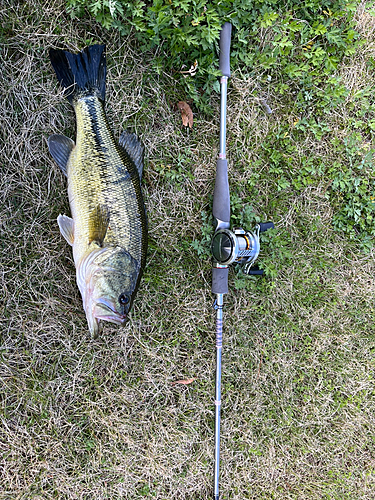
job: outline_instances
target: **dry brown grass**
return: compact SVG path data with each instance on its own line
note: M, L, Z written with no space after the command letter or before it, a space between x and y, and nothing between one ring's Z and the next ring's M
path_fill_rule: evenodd
M125 40L89 21L71 21L63 12L63 0L46 3L34 0L22 3L4 2L0 11L3 33L1 49L3 68L0 75L1 111L1 262L0 271L2 292L0 381L1 389L0 468L0 499L113 499L204 500L212 497L214 392L214 333L209 258L199 259L189 243L201 235L201 211L207 211L212 193L218 133L217 103L214 98L215 120L197 116L192 133L184 130L171 100L184 98L171 78L153 73L151 55L138 53L132 39ZM224 353L221 491L222 499L375 499L374 398L374 254L361 255L356 246L331 228L332 207L325 195L325 183L309 187L284 202L262 173L268 165L259 165L259 198L254 200L255 210L266 218L273 216L278 227L289 235L293 254L287 263L277 260L278 277L250 282L246 289L235 290L234 272L230 280L231 293L226 296ZM99 341L90 340L75 278L71 252L59 234L55 217L68 210L65 179L49 156L45 139L54 132L74 136L74 115L57 84L47 56L50 45L78 50L90 39L108 43L108 117L118 135L125 126L137 131L145 142L147 153L144 184L150 221L150 251L146 272L129 324L121 329L107 324ZM231 186L245 193L253 162L261 158L260 146L264 136L287 113L282 101L264 91L275 113L267 116L252 91L257 83L234 75L229 95L228 124ZM341 69L344 80L358 90L368 82L361 57ZM319 141L299 145L302 151L325 155L330 146ZM372 35L366 9L359 12L358 22ZM174 380L196 378L190 386L171 385ZM165 177L175 169L177 179Z

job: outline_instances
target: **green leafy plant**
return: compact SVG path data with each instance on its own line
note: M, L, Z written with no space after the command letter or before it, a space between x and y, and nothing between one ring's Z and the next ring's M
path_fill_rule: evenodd
M354 28L354 15L359 1L341 0L289 0L285 1L269 0L212 0L207 2L202 0L67 0L67 8L72 16L92 15L107 28L116 28L124 35L132 32L138 41L140 50L155 51L155 72L167 71L179 80L184 92L202 112L211 113L208 97L212 91L219 91L217 50L221 26L226 21L232 22L231 68L269 88L284 101L290 115L296 117L293 126L285 122L271 128L262 145L263 157L261 164L267 163L267 181L280 196L320 183L326 184L325 193L334 209L332 224L335 229L360 239L367 248L374 233L374 180L371 168L372 151L363 151L362 144L370 141L354 133L359 127L367 129L370 136L375 129L375 119L371 104L368 100L370 89L361 89L354 97L341 80L338 69L345 58L352 57L362 42ZM333 148L335 158L307 156L296 159L297 143L305 141L336 141L332 125L332 113L347 102L350 96L353 103L362 102L362 111L348 123L351 145L339 141ZM251 196L244 200L241 192L237 195L236 186L231 187L232 223L239 225L243 203L252 203ZM186 172L180 168L165 171L170 182L181 184ZM205 228L202 239L193 243L200 256L207 253L207 236Z
M367 143L363 143L363 139L360 133L353 133L344 139L342 147L344 153L345 163L338 161L333 163L332 181L330 189L332 203L336 211L332 222L336 228L348 234L353 238L360 238L364 249L371 247L371 242L375 234L375 174L373 166L373 159L374 151Z
M202 237L199 239L194 239L191 245L193 249L197 251L198 256L210 258L211 254L211 242L213 235L213 230L212 217L207 215L207 213L202 211L201 213L202 221L201 233Z
M208 2L201 0L131 0L67 0L67 8L72 16L83 16L86 12L95 17L105 28L117 28L123 35L133 31L144 51L162 47L164 67L180 77L186 88L190 90L190 97L203 106L202 95L210 94L213 88L217 89L218 64L216 52L221 26L227 20L235 27L232 39L231 62L233 69L242 68L248 72L261 70L284 77L291 82L282 88L284 92L292 86L314 88L317 75L321 82L333 72L344 56L354 54L357 35L352 26L353 16L357 3L346 0L327 0L320 2L314 0L278 2L274 0L258 0L251 2L244 0L212 0ZM197 60L196 71L189 71L195 64Z

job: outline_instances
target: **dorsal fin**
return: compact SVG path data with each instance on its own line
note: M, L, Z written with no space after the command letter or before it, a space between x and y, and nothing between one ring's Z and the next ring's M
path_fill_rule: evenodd
M75 144L73 140L63 135L54 134L56 135L51 135L48 139L48 145L51 156L53 157L57 164L67 177L67 165L71 152L75 146Z
M109 224L109 212L107 208L99 205L89 214L89 243L97 242L100 247L103 242L106 235Z
M126 151L128 155L134 163L138 171L140 180L142 179L143 167L144 156L144 152L145 148L141 141L136 134L124 130L121 135L119 141L120 146Z

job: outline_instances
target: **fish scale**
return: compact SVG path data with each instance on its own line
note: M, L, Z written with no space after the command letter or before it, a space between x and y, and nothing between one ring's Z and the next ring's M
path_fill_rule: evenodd
M51 154L68 179L68 193L72 218L60 214L57 220L62 234L73 249L77 283L81 293L85 312L91 334L95 337L98 333L100 320L123 324L129 312L138 288L146 260L147 248L147 218L140 184L143 167L144 147L134 133L123 132L118 144L110 128L104 111L106 64L104 46L94 45L77 54L51 49L50 57L58 79L64 88L64 93L75 110L77 126L76 143L64 136L52 135L48 141Z
M127 249L132 256L137 260L144 263L145 257L142 244L145 222L141 217L143 201L138 179L131 179L138 175L130 161L117 145L107 123L102 104L96 96L81 98L75 105L77 124L77 136L76 147L67 165L68 179L68 191L72 214L77 230L75 236L79 241L74 247L74 259L77 264L87 250L90 243L89 226L90 215L95 211L98 206L106 207L109 212L109 225L102 246L110 246L117 245Z

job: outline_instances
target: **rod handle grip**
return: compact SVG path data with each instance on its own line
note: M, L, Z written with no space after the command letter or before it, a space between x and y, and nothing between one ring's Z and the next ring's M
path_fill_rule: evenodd
M229 269L228 267L224 268L220 268L212 267L212 294L224 294L228 293L228 275Z
M220 157L217 161L216 172L215 185L213 199L213 215L217 221L221 221L227 223L229 228L230 218L230 197L229 193L228 170L228 163L226 159L220 159Z
M230 77L230 50L231 36L232 26L230 22L225 22L220 33L219 48L220 46L219 64L219 68L221 71L223 76Z

